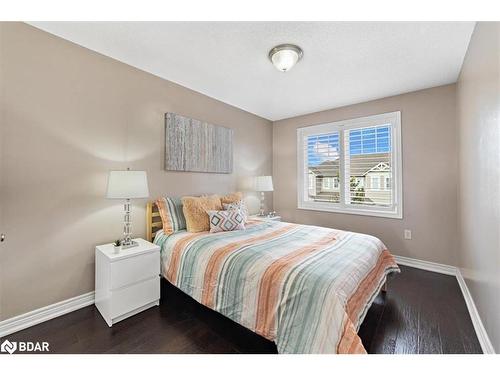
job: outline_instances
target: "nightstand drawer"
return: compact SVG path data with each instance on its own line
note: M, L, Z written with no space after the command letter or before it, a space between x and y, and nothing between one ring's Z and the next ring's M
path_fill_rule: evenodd
M154 301L159 300L160 296L160 282L159 277L157 274L155 277L130 286L119 289L111 292L111 318L115 318L134 310Z
M111 288L112 290L132 284L160 274L160 255L159 250L148 254L145 254L138 256L131 257L118 261L111 263Z

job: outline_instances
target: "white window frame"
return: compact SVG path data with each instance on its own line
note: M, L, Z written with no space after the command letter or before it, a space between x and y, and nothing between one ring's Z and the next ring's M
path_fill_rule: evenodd
M297 187L298 209L321 211L402 219L403 217L403 185L402 162L401 129L401 111L382 114L304 127L297 129ZM385 125L390 123L391 139L391 149L392 175L391 182L393 194L393 205L389 207L370 207L345 204L346 184L344 183L345 169L344 131L360 128ZM308 136L329 133L339 131L340 159L340 203L307 201L308 190L304 180L307 169L307 149L305 140Z
M314 189L314 181L315 177L313 173L309 173L308 176L308 189L310 190Z

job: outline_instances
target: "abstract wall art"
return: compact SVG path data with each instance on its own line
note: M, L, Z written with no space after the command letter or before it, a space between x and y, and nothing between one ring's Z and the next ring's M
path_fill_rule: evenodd
M198 120L172 113L166 113L165 118L165 170L172 171L183 171L217 173L232 173L233 165L233 129L215 125L204 121Z

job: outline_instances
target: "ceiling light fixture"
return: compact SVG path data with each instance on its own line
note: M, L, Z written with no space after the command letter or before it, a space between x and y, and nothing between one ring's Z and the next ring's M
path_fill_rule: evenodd
M271 61L276 68L282 72L286 72L292 68L303 56L303 52L301 48L295 45L291 44L282 44L275 47L270 50L268 56Z

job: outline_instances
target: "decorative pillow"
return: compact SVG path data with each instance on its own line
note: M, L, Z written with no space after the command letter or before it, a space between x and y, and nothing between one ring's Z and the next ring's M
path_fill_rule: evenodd
M240 201L233 203L228 203L230 204L223 203L223 206L224 210L239 210L241 213L245 224L248 220L248 210L244 201L240 199Z
M210 196L193 197L187 196L182 198L183 210L186 222L187 230L189 232L201 232L210 230L210 225L208 211L215 210L215 211L222 210L222 206L220 198L217 194Z
M235 203L242 200L243 198L243 193L241 192L235 192L237 193L232 193L227 195L220 198L221 202L221 204L226 204Z
M243 216L239 210L229 210L227 211L208 211L209 218L210 222L210 232L213 233L228 231L240 230L245 229Z
M186 229L186 223L183 211L182 203L180 198L163 197L156 200L156 202L163 225L163 232L168 235L169 235L180 230Z

